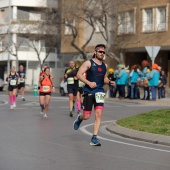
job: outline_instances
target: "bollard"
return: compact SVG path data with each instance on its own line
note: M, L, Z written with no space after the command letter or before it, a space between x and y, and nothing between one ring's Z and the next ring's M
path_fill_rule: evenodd
M34 96L37 96L38 94L38 90L37 92L38 88L37 90L37 84L34 84Z

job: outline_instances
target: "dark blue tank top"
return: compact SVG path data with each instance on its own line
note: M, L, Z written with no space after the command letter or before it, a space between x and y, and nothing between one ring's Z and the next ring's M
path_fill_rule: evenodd
M103 85L104 87L104 77L106 73L107 69L106 71L106 66L104 62L103 61L101 65L96 64L92 59L90 60L91 64L91 68L90 66L89 70L87 70L86 75L87 73L86 77L88 81L89 80L91 82L96 82L97 86L95 88L91 88L87 85L85 85L84 90L86 92L94 93L99 92L104 92Z
M16 72L15 73L13 76L11 73L10 71L9 78L10 79L9 83L10 87L11 85L10 82L12 80L16 80L16 84L12 85L12 86L16 86L17 84L18 78Z

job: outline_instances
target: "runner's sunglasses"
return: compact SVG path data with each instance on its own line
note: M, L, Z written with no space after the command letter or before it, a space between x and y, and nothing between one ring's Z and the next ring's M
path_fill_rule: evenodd
M105 52L103 51L97 50L97 52L105 54Z

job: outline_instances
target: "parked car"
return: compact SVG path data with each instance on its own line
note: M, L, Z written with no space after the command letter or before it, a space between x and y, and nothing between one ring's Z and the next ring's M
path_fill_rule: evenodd
M3 91L4 85L4 80L0 78L0 91Z
M60 92L61 96L65 96L68 92L67 89L67 80L65 83L64 80L63 80L60 85Z

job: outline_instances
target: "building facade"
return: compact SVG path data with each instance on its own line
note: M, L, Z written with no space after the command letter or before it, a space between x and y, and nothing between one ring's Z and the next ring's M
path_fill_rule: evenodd
M126 65L131 66L135 64L141 64L141 61L144 59L148 60L151 65L152 61L146 50L144 46L160 46L161 48L159 52L154 61L156 63L165 71L168 77L168 86L170 86L170 24L169 20L170 11L169 0L163 0L159 1L155 0L139 0L129 6L123 6L119 5L118 10L119 8L118 17L118 21L117 38L123 37L123 41L120 42L119 47L125 51L125 59ZM123 3L125 1L122 1L122 5Z
M60 73L62 67L60 59L57 55L58 51L57 45L59 44L56 40L59 32L56 24L52 24L46 19L48 18L45 10L50 9L57 11L58 5L58 0L51 0L53 1L43 0L42 1L36 0L25 1L17 0L0 0L0 77L5 79L7 72L9 72L10 66L13 65L18 69L18 65L22 64L25 66L26 70L27 77L26 84L29 85L37 84L38 80L38 76L40 71L40 67L44 59L48 58L44 61L52 68L52 72L56 72ZM56 75L56 79L59 79L60 75L53 73ZM56 86L59 86L59 81L55 81Z

